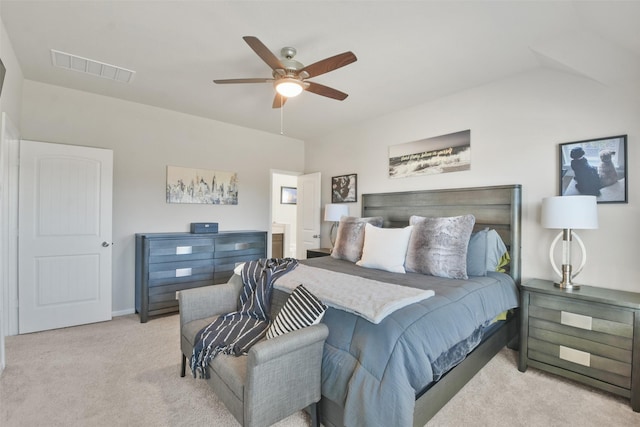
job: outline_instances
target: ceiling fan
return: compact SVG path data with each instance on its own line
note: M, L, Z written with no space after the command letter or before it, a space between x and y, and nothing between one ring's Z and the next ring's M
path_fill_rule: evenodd
M276 90L272 108L280 108L286 102L287 98L297 96L304 90L323 96L338 100L343 100L347 98L348 94L332 88L313 82L307 81L307 79L321 75L355 62L357 58L352 52L348 51L322 60L306 66L293 59L297 52L295 48L285 47L281 49L282 59L278 59L258 38L251 36L243 36L244 40L271 69L273 78L249 78L212 80L217 84L256 83L263 83L272 82Z

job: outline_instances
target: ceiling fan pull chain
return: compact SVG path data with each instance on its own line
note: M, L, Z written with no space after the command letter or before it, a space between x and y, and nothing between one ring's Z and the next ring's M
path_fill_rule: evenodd
M284 103L283 100L284 97L280 96L280 100L281 106L280 111L281 115L280 119L280 128L281 126L280 133L282 135L284 135L283 118Z

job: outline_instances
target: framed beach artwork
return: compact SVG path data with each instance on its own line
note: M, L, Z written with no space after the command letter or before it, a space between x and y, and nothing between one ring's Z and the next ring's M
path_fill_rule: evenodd
M338 203L357 202L357 174L349 174L345 175L337 176L331 178L331 197L332 203Z
M211 204L218 205L238 205L238 182L237 173L233 172L220 171L189 168L174 166L167 166L166 195L167 203Z
M627 183L627 135L614 136L559 144L559 194L563 196L582 195L596 195L598 203L627 203L628 192Z
M449 134L396 145L389 147L389 178L402 178L469 170L471 162L470 135L470 130L466 130Z

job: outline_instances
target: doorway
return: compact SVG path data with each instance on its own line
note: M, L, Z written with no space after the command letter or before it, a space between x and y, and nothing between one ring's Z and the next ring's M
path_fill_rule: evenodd
M297 209L296 200L291 197L296 194L298 172L290 172L280 171L278 172L272 172L272 210L271 215L272 257L296 257L296 249Z

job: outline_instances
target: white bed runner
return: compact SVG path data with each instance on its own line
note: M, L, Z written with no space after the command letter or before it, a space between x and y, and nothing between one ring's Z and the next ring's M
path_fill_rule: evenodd
M382 282L304 265L298 265L294 270L279 278L274 284L275 288L291 292L301 283L328 306L353 313L373 323L377 324L391 313L407 305L429 298L435 294L433 290L424 290Z

